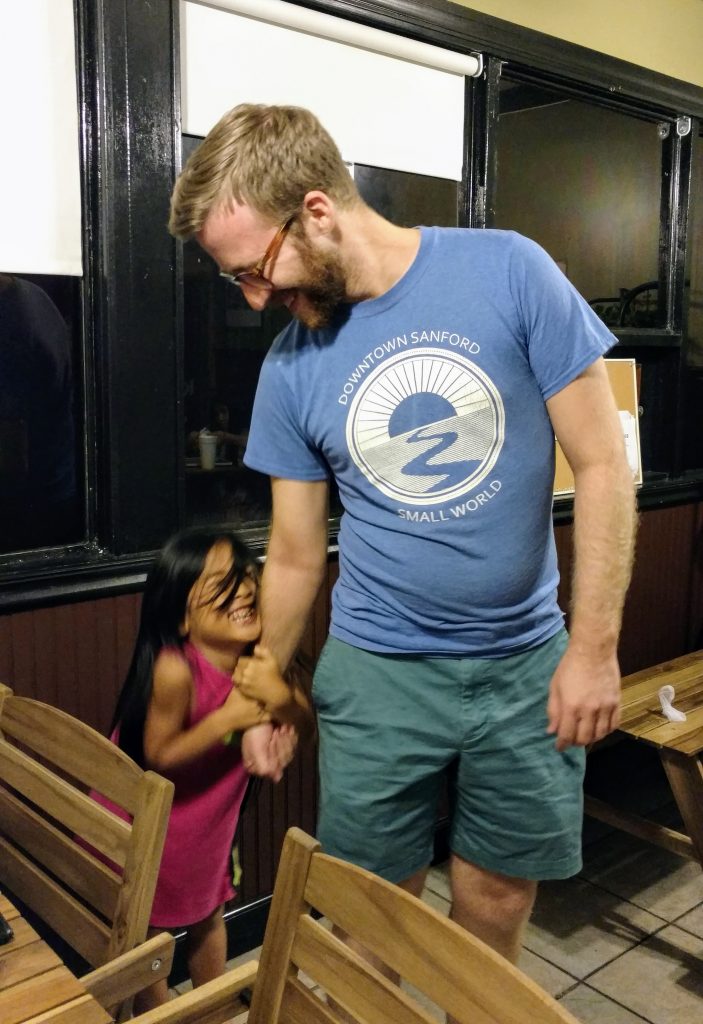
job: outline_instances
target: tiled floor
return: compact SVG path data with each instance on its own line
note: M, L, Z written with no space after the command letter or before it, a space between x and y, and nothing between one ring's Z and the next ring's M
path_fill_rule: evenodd
M611 833L584 847L584 870L578 877L562 882L543 883L527 933L521 968L586 1024L703 1024L703 874L698 866L620 833ZM448 887L445 867L432 868L425 897L437 908L448 910Z
M542 883L527 934L520 967L568 1008L583 1024L703 1024L703 874L697 865L587 819L584 828L584 866L580 875L566 881ZM675 812L655 768L646 760L635 766L627 762L637 784L616 763L608 781L611 798L614 787L635 796L641 813L652 813L662 821L676 824ZM449 892L446 864L430 870L424 898L441 912L449 912ZM595 776L593 789L598 792L598 780ZM603 769L610 772L606 756Z

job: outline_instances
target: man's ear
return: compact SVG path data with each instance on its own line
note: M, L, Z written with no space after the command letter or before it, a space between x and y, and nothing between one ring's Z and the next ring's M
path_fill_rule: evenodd
M334 202L327 194L320 190L310 190L304 197L302 207L303 217L307 231L311 234L330 234L337 223L337 210Z

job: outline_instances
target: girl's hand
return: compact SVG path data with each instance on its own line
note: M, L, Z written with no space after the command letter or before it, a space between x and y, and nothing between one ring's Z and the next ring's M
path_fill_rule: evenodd
M298 741L297 732L293 726L285 724L273 726L268 724L247 730L242 737L241 748L244 767L251 774L268 778L277 784L283 777L283 772L294 756Z
M274 749L273 737L278 730L270 724L266 724L249 729L243 734L241 742L241 750L244 767L250 774L270 779L276 783L281 781L283 773Z
M234 680L244 695L265 705L267 711L275 718L276 711L291 703L291 689L281 676L276 659L266 647L258 645L254 648L253 657L240 657L234 672Z
M254 699L250 699L242 693L235 684L220 709L223 720L227 726L227 731L242 732L254 726L269 722L271 717L262 703Z
M292 725L286 724L282 724L275 727L272 737L271 745L275 752L279 767L281 771L286 768L293 758L297 749L298 741L298 735L296 730Z

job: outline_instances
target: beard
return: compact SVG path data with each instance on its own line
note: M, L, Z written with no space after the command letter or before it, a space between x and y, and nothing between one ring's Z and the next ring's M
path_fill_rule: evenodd
M339 307L346 299L346 275L340 259L336 253L320 253L304 236L296 239L296 246L302 259L305 276L304 282L294 290L297 292L296 303L298 308L290 312L309 330L319 330L330 325Z

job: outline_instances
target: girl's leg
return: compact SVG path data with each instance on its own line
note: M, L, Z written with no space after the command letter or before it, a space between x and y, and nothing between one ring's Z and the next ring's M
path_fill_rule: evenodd
M162 1005L169 1001L170 997L167 979L161 979L148 988L137 994L134 1000L134 1013L139 1014L144 1013L149 1010ZM165 928L152 928L150 927L147 932L147 939L164 932Z
M223 916L223 904L205 919L189 927L187 941L187 960L193 988L222 975L225 971L227 943L226 931Z

